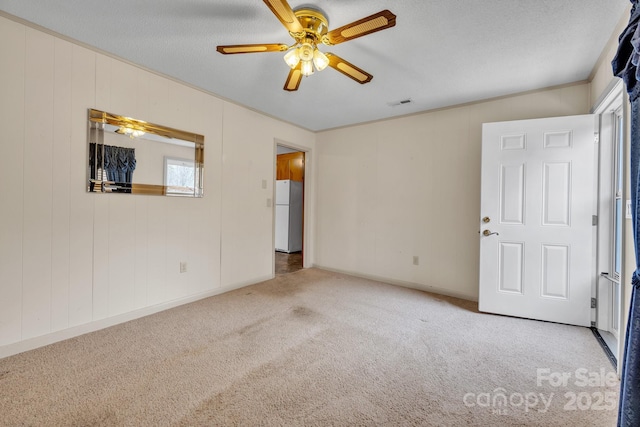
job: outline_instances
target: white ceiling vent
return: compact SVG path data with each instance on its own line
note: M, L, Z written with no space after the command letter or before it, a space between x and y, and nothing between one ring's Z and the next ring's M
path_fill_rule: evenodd
M412 103L412 100L409 98L398 101L390 102L387 104L392 107L394 107L408 104Z

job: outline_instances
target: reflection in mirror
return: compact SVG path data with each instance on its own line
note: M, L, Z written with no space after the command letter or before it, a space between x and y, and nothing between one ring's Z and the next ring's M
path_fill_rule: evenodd
M203 196L203 165L204 136L146 122L89 108L88 191L99 193L124 193L200 197Z

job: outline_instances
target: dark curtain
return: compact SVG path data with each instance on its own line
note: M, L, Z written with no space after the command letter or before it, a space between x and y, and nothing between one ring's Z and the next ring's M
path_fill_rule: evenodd
M640 269L640 228L638 222L640 218L640 176L638 175L640 162L640 90L638 65L640 61L640 31L638 24L640 17L640 7L637 0L631 0L632 6L629 23L619 38L618 52L612 63L614 75L622 78L626 86L631 105L631 121L630 174L632 223L635 249L636 269L631 280L633 285L631 303L625 338L625 348L622 360L622 373L619 403L618 426L640 426Z
M113 146L104 145L104 168L107 173L107 180L119 183L126 183L130 184L132 181L132 176L136 166L135 153L135 149Z
M115 183L125 189L130 189L131 187L133 173L136 167L135 148L129 148L105 145L97 145L91 142L90 147L90 156L91 178L95 179L96 168L101 168L106 174L106 179Z

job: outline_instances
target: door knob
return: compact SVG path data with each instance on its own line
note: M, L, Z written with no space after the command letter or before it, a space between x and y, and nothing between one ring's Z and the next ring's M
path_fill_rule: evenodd
M499 233L497 232L491 232L490 230L486 229L482 232L483 236L489 236L495 234L495 235L499 235Z
M490 222L490 218L489 217L485 217L482 219L483 223L488 223Z

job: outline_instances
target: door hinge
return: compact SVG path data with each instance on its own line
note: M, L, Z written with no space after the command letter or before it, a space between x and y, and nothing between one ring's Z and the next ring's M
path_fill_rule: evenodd
M591 308L593 309L597 308L597 299L595 298L591 298Z
M594 132L594 143L597 144L599 143L599 134L598 132Z
M598 216L596 215L592 215L592 226L597 226L598 224Z

